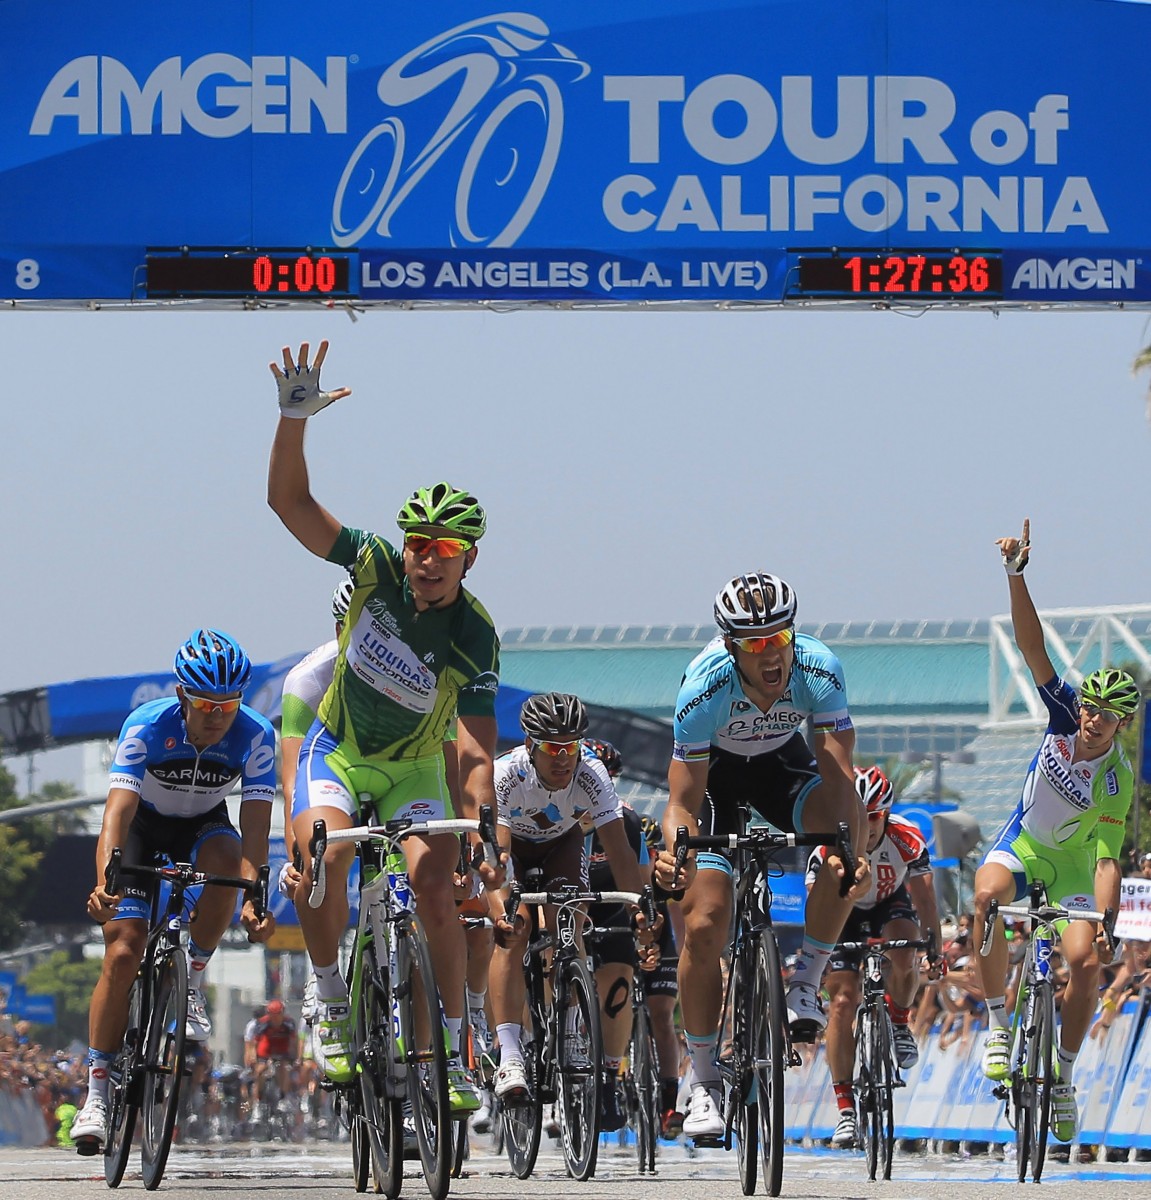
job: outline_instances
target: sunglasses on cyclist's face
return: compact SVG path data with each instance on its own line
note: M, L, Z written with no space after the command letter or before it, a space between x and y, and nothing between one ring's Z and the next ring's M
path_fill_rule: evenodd
M462 556L473 548L473 543L465 539L408 534L404 540L404 546L419 558L424 557L431 552L443 560Z
M1104 722L1110 724L1118 724L1122 718L1120 714L1086 701L1081 701L1081 710L1089 717L1099 716Z
M733 646L750 654L756 654L763 653L769 646L781 649L789 645L793 642L795 634L794 627L789 626L772 634L761 636L730 639Z
M217 713L228 715L237 712L242 702L242 696L230 698L223 698L216 696L205 696L186 691L182 694L193 710L205 713Z
M563 754L573 756L579 753L580 743L578 739L569 741L532 740L533 748L538 749L550 757L557 757Z

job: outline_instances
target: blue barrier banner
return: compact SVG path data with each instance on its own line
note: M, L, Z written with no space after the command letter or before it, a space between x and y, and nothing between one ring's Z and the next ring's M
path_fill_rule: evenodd
M56 1024L56 998L54 994L26 994L23 1001L21 1012L17 1015L35 1024L51 1026Z
M0 8L0 43L19 50L0 83L0 298L20 300L208 298L579 301L775 301L804 298L1131 302L1151 300L1151 71L1151 7L1118 0L973 0L961 6L882 0L526 0L515 6L448 0L432 4L338 0L208 0L177 10L136 0L56 0L46 21L43 0L7 0Z
M772 899L771 906L772 923L780 924L803 925L804 915L807 896L803 874L798 872L786 872L781 876L773 876L770 881Z

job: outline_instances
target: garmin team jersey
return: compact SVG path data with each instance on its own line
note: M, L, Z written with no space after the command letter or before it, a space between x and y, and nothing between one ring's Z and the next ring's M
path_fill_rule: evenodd
M908 877L930 875L931 867L926 839L921 831L914 823L896 814L890 814L887 821L884 836L868 856L871 869L871 880L868 892L853 904L856 910L869 910L886 900L902 886ZM829 852L829 846L820 846L815 848L808 860L805 883L809 889L812 885Z
M597 758L582 758L569 785L562 790L549 790L541 782L525 746L519 746L496 759L494 772L499 824L508 827L515 838L532 842L545 842L559 837L579 822L583 815L590 812L594 827L599 827L622 816L621 803L606 769Z
M334 639L315 648L288 673L283 683L281 711L282 717L281 738L305 737L315 719L322 700L331 684L338 655L338 641Z
M1072 761L1079 730L1079 699L1076 690L1058 676L1037 690L1049 712L1049 723L1038 750L1029 767L1019 804L1020 827L1040 844L1056 848L1075 849L1097 844L1096 858L1121 859L1127 816L1132 801L1134 778L1127 757L1116 741L1107 753L1091 760Z
M265 717L242 704L226 735L218 742L198 752L189 742L179 700L175 697L162 697L139 706L130 714L123 725L110 770L110 788L124 788L137 793L143 806L164 815L182 818L201 816L225 800L238 779L241 787L241 801L273 801L276 793L274 729Z
M417 611L403 568L402 553L376 534L344 527L327 559L349 568L355 588L340 637L333 682L323 698L318 716L339 742L348 744L361 756L393 760L426 757L437 754L455 716L494 716L499 666L499 641L488 613L469 592L461 588L458 600L448 607Z
M798 731L810 716L817 732L834 732L852 729L843 674L838 658L820 640L801 633L794 638L794 660L786 691L765 714L745 693L733 658L720 636L714 639L692 661L685 674L676 704L673 758L688 762L707 760L712 746L746 757L756 756L778 749Z

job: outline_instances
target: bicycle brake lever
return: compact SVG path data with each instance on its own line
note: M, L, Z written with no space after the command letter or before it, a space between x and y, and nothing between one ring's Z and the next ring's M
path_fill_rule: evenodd
M989 904L987 914L985 918L983 932L979 950L981 957L987 957L990 950L990 945L995 923L998 918L999 901L993 898Z
M492 806L486 804L480 806L479 815L479 832L484 860L490 867L495 868L499 866L499 850L494 817Z
M258 920L262 921L267 913L268 889L270 868L268 864L264 864L258 870L257 876L251 893L254 911Z
M321 820L314 821L312 837L309 842L309 854L311 855L312 885L308 898L308 906L314 909L321 907L326 894L326 875L325 862L326 840L326 823Z
M837 846L844 868L844 873L840 882L839 893L841 897L846 897L855 883L858 870L858 861L851 841L849 828L846 822L840 822L838 826Z
M116 846L112 851L104 872L105 892L110 895L119 895L119 878L122 859L122 850Z

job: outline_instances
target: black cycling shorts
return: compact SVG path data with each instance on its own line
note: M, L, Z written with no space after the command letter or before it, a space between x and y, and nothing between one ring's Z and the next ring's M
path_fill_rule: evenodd
M746 806L781 831L787 833L796 832L796 818L800 800L821 780L816 761L806 741L798 732L777 750L751 757L736 755L716 747L711 748L705 798L698 817L700 834L725 834L740 832L740 808Z
M862 941L866 937L881 937L887 924L895 920L904 919L918 923L918 917L906 887L901 885L895 892L869 909L853 908L840 935L840 942ZM827 966L827 971L848 971L858 973L862 957L861 952L846 953L838 945L832 953Z

